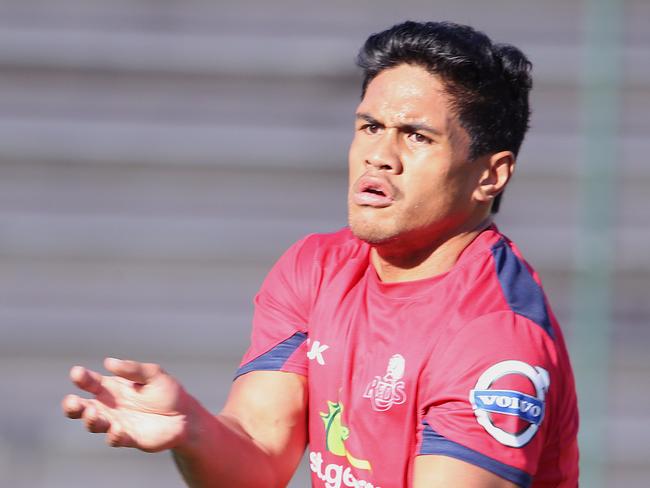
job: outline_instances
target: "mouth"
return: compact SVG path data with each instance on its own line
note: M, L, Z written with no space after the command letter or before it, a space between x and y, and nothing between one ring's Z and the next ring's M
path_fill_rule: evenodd
M351 197L353 202L360 206L365 206L377 208L383 208L391 205L394 201L395 191L390 183L382 178L370 176L362 176L354 186Z
M380 189L370 187L368 188L363 190L363 192L382 196L386 196L386 194Z

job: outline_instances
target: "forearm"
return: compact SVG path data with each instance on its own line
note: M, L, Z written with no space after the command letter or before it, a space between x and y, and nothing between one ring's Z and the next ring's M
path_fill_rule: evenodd
M255 371L241 376L234 381L223 412L218 417L210 413L173 378L167 374L156 364L107 358L104 366L117 376L105 376L79 366L72 368L70 375L75 385L95 396L89 400L70 394L63 401L63 410L69 418L83 418L89 431L106 433L108 442L115 447L132 447L151 453L171 449L180 472L191 488L238 487L283 487L288 483L304 451L306 443L307 396L306 377L295 374L270 371Z
M181 445L173 450L173 457L182 476L189 487L196 488L238 487L245 488L249 487L253 488L281 486L282 482L274 469L274 460L262 447L239 426L236 420L222 415L214 416L196 402L185 440Z

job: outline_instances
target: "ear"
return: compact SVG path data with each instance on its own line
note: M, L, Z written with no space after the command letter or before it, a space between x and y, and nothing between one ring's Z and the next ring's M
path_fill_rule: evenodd
M497 195L501 193L504 189L514 172L516 160L514 154L510 151L502 151L491 155L482 157L478 161L482 168L478 184L473 195L474 199L480 202L491 203Z

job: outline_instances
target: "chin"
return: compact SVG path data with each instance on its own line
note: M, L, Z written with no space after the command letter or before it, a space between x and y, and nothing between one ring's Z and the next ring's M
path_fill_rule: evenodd
M351 218L349 220L349 227L351 231L357 238L366 242L372 245L380 245L397 239L399 233L394 230L389 229L374 222L361 221Z

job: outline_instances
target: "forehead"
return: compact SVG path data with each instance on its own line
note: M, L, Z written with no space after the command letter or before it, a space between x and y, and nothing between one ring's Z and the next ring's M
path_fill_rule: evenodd
M416 121L432 123L442 128L448 124L452 116L449 106L449 97L440 79L419 66L403 64L396 67L382 71L369 83L364 97L359 106L359 111L369 114L387 124L412 122Z

